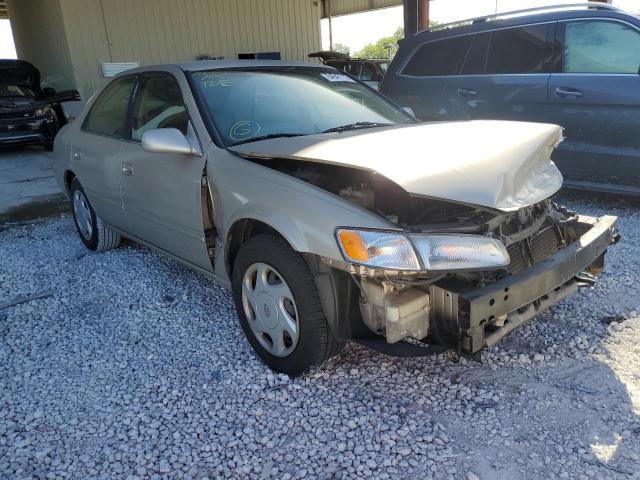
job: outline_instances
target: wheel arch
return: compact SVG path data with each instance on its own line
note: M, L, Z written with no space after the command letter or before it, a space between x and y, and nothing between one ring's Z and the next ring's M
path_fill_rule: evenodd
M224 249L225 267L227 275L231 278L234 263L237 255L242 245L252 238L259 234L268 233L280 238L287 242L294 250L300 252L301 243L300 239L292 239L290 235L285 235L271 223L254 217L245 217L235 220L227 232Z
M284 234L270 222L251 217L245 217L236 220L228 230L225 243L225 267L227 275L231 278L235 259L242 245L252 238L261 234L268 233L284 240L294 250L301 254L313 276L320 296L322 307L332 332L339 340L345 340L370 334L363 323L359 307L359 290L353 279L348 273L334 269L324 264L319 256L313 253L309 253L308 246L301 232L296 230L287 229L288 236Z
M70 169L65 170L63 177L65 189L67 194L70 194L71 188L71 184L74 178L78 176Z

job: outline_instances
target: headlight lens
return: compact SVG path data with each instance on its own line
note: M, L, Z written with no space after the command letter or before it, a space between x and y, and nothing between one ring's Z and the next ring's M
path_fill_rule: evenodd
M421 270L420 264L416 254L409 240L404 235L392 232L343 229L337 229L337 235L338 243L346 260L355 263L375 268L385 268L397 270Z
M410 239L414 242L427 271L474 270L497 268L509 265L510 257L504 245L499 240L479 235L411 235Z
M510 257L504 245L499 240L479 235L427 234L406 235L396 232L340 228L336 233L339 246L345 259L349 262L375 268L399 270L445 272L451 271L496 269L510 265Z

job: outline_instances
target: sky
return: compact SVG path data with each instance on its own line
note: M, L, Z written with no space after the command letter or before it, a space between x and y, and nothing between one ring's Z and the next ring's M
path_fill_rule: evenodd
M393 7L364 13L337 17L332 19L333 42L343 44L349 47L352 53L356 52L369 43L373 43L381 37L389 36L395 32L397 28L403 25L403 12L402 7ZM430 20L442 23L446 23L493 13L509 11L540 6L573 3L578 3L582 0L430 0ZM640 12L640 0L613 0L612 5L630 12ZM328 20L321 20L323 50L329 48Z
M3 19L5 20L0 20L0 59L13 59L17 58L12 35L9 20Z

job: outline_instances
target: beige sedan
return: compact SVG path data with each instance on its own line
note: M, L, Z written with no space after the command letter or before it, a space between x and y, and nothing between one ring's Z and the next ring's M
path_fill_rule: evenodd
M60 132L55 143L57 178L70 197L79 237L90 250L102 251L117 247L124 236L174 258L233 291L240 322L251 346L270 367L295 376L332 358L350 339L392 355L425 355L447 351L453 360L462 355L476 356L535 315L588 282L602 270L605 250L617 239L614 217L588 218L558 206L550 199L562 185L562 177L549 156L563 135L556 125L484 121L419 125L408 112L344 72L316 64L257 61L218 61L144 67L119 74L94 96L80 116Z

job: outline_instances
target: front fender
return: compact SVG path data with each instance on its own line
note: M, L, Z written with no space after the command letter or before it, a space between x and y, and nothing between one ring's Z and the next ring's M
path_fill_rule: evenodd
M342 258L334 237L336 226L349 226L371 228L391 228L396 227L387 220L335 195L289 175L235 156L226 151L218 149L210 158L207 164L207 171L213 199L216 228L225 243L229 232L235 222L244 219L258 220L270 226L284 237L297 252L310 253L338 260Z

